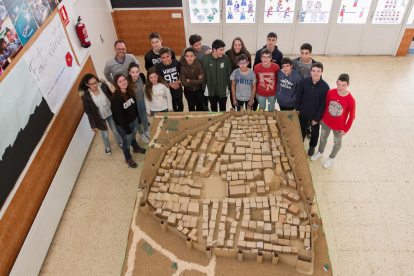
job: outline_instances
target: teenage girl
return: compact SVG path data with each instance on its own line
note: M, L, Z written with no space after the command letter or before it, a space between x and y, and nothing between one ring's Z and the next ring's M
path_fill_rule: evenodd
M170 92L168 85L162 77L161 75L155 67L152 67L148 69L147 75L148 81L145 86L145 105L147 113L149 117L153 116L156 112L167 112L173 110L172 105L172 100Z

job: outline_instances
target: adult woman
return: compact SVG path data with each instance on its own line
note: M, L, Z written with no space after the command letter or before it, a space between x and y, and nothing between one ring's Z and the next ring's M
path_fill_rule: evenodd
M247 49L246 48L243 41L240 37L237 37L233 40L231 49L228 50L224 53L230 58L232 65L232 71L233 71L239 67L238 64L238 56L242 54L245 54L248 58L248 68L252 69L251 59L251 55ZM232 93L230 93L230 101L233 108L235 108L234 104L233 103Z
M128 67L128 80L134 91L135 96L137 104L139 115L142 121L143 129L139 123L137 129L142 141L145 143L149 143L150 133L148 127L148 121L144 97L144 88L146 81L145 75L142 73L140 73L139 65L132 61Z
M131 168L136 168L139 166L131 159L130 146L134 147L132 152L145 154L146 150L142 148L140 148L135 138L139 121L139 117L134 91L127 81L126 77L121 74L117 74L114 78L115 91L113 96L111 108L118 133L119 133L123 142L123 147L122 147L126 162Z
M88 117L89 122L93 132L97 132L98 129L101 130L101 134L105 147L106 154L111 156L111 150L108 137L109 133L107 125L108 124L115 137L116 142L121 149L122 147L121 138L117 131L112 115L110 99L112 97L112 93L109 88L105 83L100 83L97 77L92 74L86 74L81 81L78 88L83 104L84 111Z

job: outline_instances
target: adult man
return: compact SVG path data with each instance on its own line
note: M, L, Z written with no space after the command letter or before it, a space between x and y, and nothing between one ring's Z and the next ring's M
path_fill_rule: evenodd
M104 74L107 80L112 84L114 84L114 76L118 74L123 74L126 78L128 75L128 67L131 62L134 62L139 65L139 63L133 54L126 54L126 47L124 41L119 40L114 43L114 48L116 55L114 58L107 61L104 70Z
M22 47L22 44L19 38L14 35L11 30L7 28L4 36L7 37L7 38L9 42L7 45L8 48L12 55L13 56L14 56L19 52Z
M155 65L162 62L159 54L160 50L162 47L162 41L161 37L158 32L154 32L150 34L149 38L153 49L152 49L146 54L144 58L145 60L145 67L147 71L150 67L156 66ZM171 59L176 59L174 51L170 49L172 55Z
M229 57L224 54L224 50L225 44L222 40L215 40L212 44L213 51L209 54L204 57L202 61L203 69L205 78L205 82L204 86L207 85L209 95L209 99L211 107L211 111L217 112L218 110L217 106L218 104L221 112L226 110L227 97L228 95L227 91L231 89L231 85L230 76L232 72L232 65Z

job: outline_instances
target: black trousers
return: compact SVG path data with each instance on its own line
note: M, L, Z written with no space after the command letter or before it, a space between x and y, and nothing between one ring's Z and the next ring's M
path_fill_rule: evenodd
M208 107L209 101L209 97L208 96L203 96L204 98L204 103L205 111L209 111L209 105ZM204 91L203 90L203 95L204 95Z
M257 97L257 93L255 97L254 96L254 101L252 106L252 110L255 111L257 110L258 106L258 101L256 97Z
M205 111L204 102L204 93L201 89L195 90L190 90L184 89L184 94L186 98L188 103L188 107L189 111Z
M280 110L283 111L292 111L296 108L294 107L286 107L279 104Z
M216 105L219 105L219 110L223 112L227 110L226 109L227 97L219 98L221 97L215 96L209 96L209 99L211 107L211 111L216 112L218 111L218 106Z
M311 124L311 123L313 119L313 115L312 117L302 113L300 113L299 118L302 133L303 141L306 135L306 130L309 124ZM317 122L319 123L315 125L311 125L311 136L309 146L312 147L316 147L316 146L318 142L320 127L320 122Z
M183 101L182 97L183 96L179 97L172 98L172 104L175 112L182 112L183 110Z

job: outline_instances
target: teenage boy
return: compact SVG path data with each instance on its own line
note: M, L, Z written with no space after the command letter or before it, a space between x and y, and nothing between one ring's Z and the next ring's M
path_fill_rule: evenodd
M280 70L277 77L278 81L278 87L276 97L278 103L281 111L288 110L294 110L296 102L296 98L297 92L300 86L301 78L297 72L292 69L292 60L288 57L284 57L281 62L282 66L282 70Z
M300 48L300 50L301 56L293 59L292 62L293 64L293 68L301 77L303 79L310 77L311 67L316 61L310 57L312 53L312 46L308 43L304 43Z
M156 66L154 65L161 63L160 52L161 47L162 49L162 41L161 37L158 32L154 32L149 35L150 42L151 44L153 49L150 50L145 56L145 67L147 71L150 67ZM174 51L170 49L172 57L172 59L176 59Z
M209 54L204 56L202 62L205 80L204 86L206 85L208 90L209 96L209 100L211 107L211 111L215 112L219 111L217 105L219 105L220 111L226 111L226 107L228 92L227 94L228 89L231 89L231 85L230 76L232 72L232 65L229 57L224 54L225 43L221 40L215 40L212 44L213 51Z
M338 88L329 90L326 97L326 107L322 117L322 121L321 125L322 127L319 147L318 152L311 157L311 160L314 161L323 156L323 153L329 136L332 129L334 137L334 144L333 149L327 160L323 164L323 168L329 168L340 149L342 144L342 138L350 129L355 118L355 111L356 105L355 100L351 94L347 89L350 85L349 80L349 74L340 74L336 83Z
M254 100L256 92L256 84L257 80L254 71L248 68L249 63L248 58L245 54L240 54L238 57L238 63L239 68L235 69L232 73L230 77L232 84L231 88L233 101L234 106L237 108L237 111L240 111L240 107L243 106L245 110L252 107Z
M155 67L160 73L169 85L174 111L179 112L183 112L183 92L180 80L179 79L180 66L181 66L179 61L175 59L172 59L172 51L167 47L162 47L159 52L160 57L161 59L161 63L156 64Z
M191 46L183 50L181 58L180 61L184 60L185 53L187 49L193 49L196 57L196 60L201 62L204 56L210 54L212 50L211 51L211 47L208 45L202 44L202 37L199 35L195 34L190 36L189 41L189 42Z
M280 69L278 65L270 61L271 59L271 52L268 48L261 49L260 57L262 62L254 66L254 71L256 75L257 81L257 99L260 106L265 110L268 102L269 104L268 111L273 111L275 108L276 95L277 85L277 75Z
M134 62L139 65L139 63L136 59L134 55L130 54L126 54L126 47L124 41L119 40L114 43L114 49L116 54L115 58L111 59L107 61L104 69L104 74L107 80L112 84L114 84L114 76L118 74L123 74L126 78L128 75L128 67L131 62Z
M195 111L197 107L197 111L205 111L204 103L203 99L204 99L203 91L201 87L204 82L204 75L202 66L201 62L197 60L193 49L190 47L185 50L184 55L184 59L181 63L180 75L182 83L184 87L184 94L186 98L188 103L188 107L189 111Z
M270 62L276 63L279 67L280 69L281 65L281 61L283 57L283 55L276 45L277 43L277 36L275 32L271 32L267 35L266 44L263 48L264 49L259 49L256 53L254 64L254 66L255 66L260 63L261 63L261 51L266 48L270 50L271 54L271 58Z
M311 73L311 77L305 79L301 81L301 84L297 94L296 105L296 111L298 112L303 140L304 140L306 133L306 129L309 123L311 124L311 136L309 146L308 155L311 156L314 154L316 145L317 145L319 135L320 121L325 109L325 105L326 95L329 90L329 85L322 79L323 67L322 63L317 62L312 64Z

